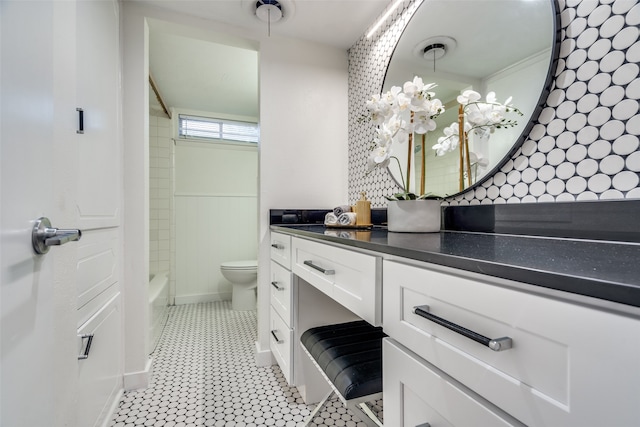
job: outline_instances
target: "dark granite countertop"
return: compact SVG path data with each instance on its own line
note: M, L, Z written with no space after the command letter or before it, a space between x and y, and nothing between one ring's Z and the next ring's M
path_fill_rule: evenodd
M636 243L541 237L470 232L444 231L437 233L388 233L385 227L375 227L369 231L330 229L322 225L270 225L273 231L332 242L348 246L493 276L546 288L623 304L633 307L640 307L640 244Z

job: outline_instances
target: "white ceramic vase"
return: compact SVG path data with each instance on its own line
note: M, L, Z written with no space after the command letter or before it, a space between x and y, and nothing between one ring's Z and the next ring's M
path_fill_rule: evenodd
M388 231L395 232L439 232L441 228L441 201L434 199L428 199L424 200L410 200L388 201L387 214Z

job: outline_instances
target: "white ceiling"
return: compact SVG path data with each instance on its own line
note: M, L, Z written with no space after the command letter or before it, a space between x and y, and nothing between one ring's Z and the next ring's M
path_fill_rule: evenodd
M257 70L257 55L255 51L230 47L226 39L219 43L185 36L188 31L167 30L173 26L153 21L150 25L150 70L165 102L170 107L258 117ZM284 18L279 22L271 24L271 37L282 36L315 42L347 50L366 32L389 4L391 0L280 0L284 10ZM267 38L267 24L257 19L255 15L255 0L129 0L246 29L249 34L261 30ZM154 109L160 108L150 91L150 101Z

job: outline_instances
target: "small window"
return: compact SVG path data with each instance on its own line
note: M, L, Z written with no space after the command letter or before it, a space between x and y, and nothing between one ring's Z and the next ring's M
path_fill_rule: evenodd
M212 139L244 142L251 143L257 143L259 138L259 132L257 123L245 122L195 116L179 115L179 137L184 138Z

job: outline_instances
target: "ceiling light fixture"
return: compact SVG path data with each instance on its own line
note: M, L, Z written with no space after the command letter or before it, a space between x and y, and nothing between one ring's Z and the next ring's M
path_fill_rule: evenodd
M433 71L435 74L436 68L436 60L442 58L446 53L446 46L441 43L435 43L426 46L423 50L423 55L424 59L428 60L433 61Z
M284 14L282 6L277 0L258 0L255 5L256 6L255 13L258 19L268 24L268 36L270 36L271 23L280 21L283 18Z
M443 57L446 53L446 46L441 43L435 43L425 47L423 50L423 55L424 59L430 60L434 61Z
M366 38L370 38L387 19L393 12L403 1L404 0L396 0L395 2L387 11L376 23L368 33L367 32Z

